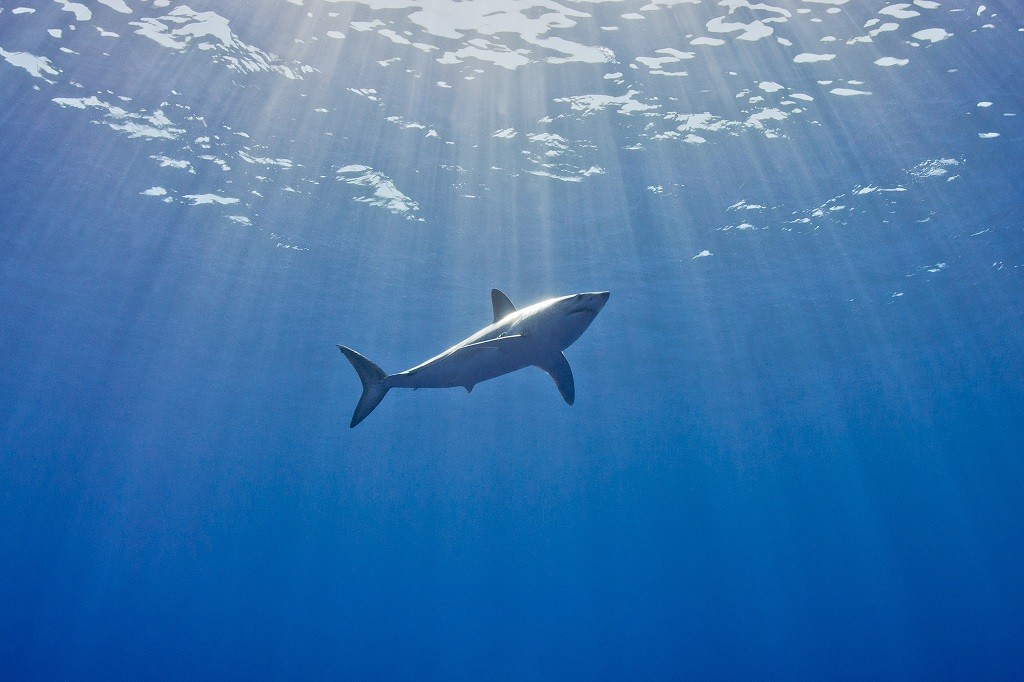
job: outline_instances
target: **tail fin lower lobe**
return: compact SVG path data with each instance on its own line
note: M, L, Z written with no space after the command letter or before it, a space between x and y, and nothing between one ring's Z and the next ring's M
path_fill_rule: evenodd
M369 415L385 396L390 387L384 387L384 381L388 375L382 369L359 353L342 345L337 346L349 361L357 373L364 389L356 407L350 424L350 428L354 427Z

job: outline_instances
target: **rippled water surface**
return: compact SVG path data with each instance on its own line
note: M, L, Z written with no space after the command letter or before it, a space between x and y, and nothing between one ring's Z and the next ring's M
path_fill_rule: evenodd
M0 0L0 557L0 677L61 679L182 677L477 678L1013 678L1024 674L1018 633L1024 629L1024 173L1024 11L1017 2L645 0ZM334 344L352 346L391 372L413 366L490 322L493 286L521 305L576 291L612 290L610 302L567 355L576 377L576 405L567 406L544 373L530 368L465 390L393 391L362 425L347 428L360 383Z

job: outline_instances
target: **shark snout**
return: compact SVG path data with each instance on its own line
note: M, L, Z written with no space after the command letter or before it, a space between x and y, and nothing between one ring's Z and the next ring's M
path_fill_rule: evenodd
M575 295L573 312L582 312L586 311L596 315L604 306L607 302L610 296L610 292L595 292L583 293Z
M610 292L608 290L603 292L594 292L587 294L589 301L589 307L598 312L602 309L607 302L610 296Z

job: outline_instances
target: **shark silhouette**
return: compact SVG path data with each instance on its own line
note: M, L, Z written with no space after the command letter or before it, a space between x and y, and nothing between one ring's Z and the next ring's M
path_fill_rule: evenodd
M355 409L350 426L354 427L369 415L391 388L443 388L460 386L471 392L475 384L530 366L537 366L549 374L567 403L573 405L575 393L572 371L562 351L575 342L590 325L609 299L610 292L581 293L548 299L517 310L506 295L494 288L491 293L494 314L493 323L436 356L410 369L390 375L359 353L343 345L337 345L355 369L362 383L362 395Z

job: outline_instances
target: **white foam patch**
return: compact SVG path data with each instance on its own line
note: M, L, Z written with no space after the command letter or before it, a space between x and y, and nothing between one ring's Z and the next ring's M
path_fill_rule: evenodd
M879 14L891 16L897 19L907 19L920 16L919 12L909 9L912 6L908 3L899 3L890 5L878 11Z
M378 101L377 90L372 88L348 88L349 91L357 95L364 97L369 100L374 101Z
M785 87L775 82L771 81L765 81L758 84L758 87L762 90L769 93L773 93L785 89Z
M252 226L252 221L247 216L239 215L232 215L227 217L231 221L244 226Z
M771 138L778 137L778 132L766 125L766 122L773 121L784 121L789 115L776 108L766 108L751 115L745 120L744 125L763 131L766 137Z
M366 32L371 31L378 27L382 27L386 25L383 21L376 19L368 22L354 21L350 22L351 28L359 32Z
M16 15L25 14L33 14L36 10L32 8L24 7L17 7L11 10L12 14Z
M984 132L979 134L979 138L984 139L989 139L999 137L1001 133L995 132Z
M135 32L167 48L182 51L194 44L197 49L214 51L214 59L224 64L229 68L242 73L275 72L294 80L302 79L301 73L309 71L310 67L298 65L294 68L283 64L279 58L244 42L230 30L228 19L212 11L198 12L185 5L180 5L165 15L155 18L147 17L129 24L138 28Z
M587 45L555 33L574 28L578 19L592 19L590 14L555 2L531 3L510 3L503 0L477 0L470 2L455 0L354 0L372 9L412 9L406 19L433 37L461 43L457 49L448 49L439 61L444 64L456 64L467 58L477 59L513 69L532 62L564 63L569 62L598 63L614 61L614 54L605 47ZM366 22L351 22L352 28L357 31L388 30L380 19ZM535 49L511 48L502 42L505 35L512 35L514 43L525 43ZM422 44L422 49L436 47Z
M647 12L659 10L665 8L670 8L676 5L687 4L696 5L700 5L702 0L655 0L641 7L640 6L640 11L645 11Z
M650 135L651 139L657 140L682 138L683 142L696 143L706 142L706 138L696 133L725 133L736 135L746 131L756 131L770 139L781 137L781 131L771 123L785 121L790 115L775 107L768 107L750 114L745 120L726 119L708 112L689 114L672 112L663 116L667 120L680 122L676 129Z
M561 136L555 133L537 133L527 135L528 139L533 142L541 143L555 150L561 151L569 148L568 140ZM557 154L548 153L552 156Z
M992 106L993 103L988 101L981 101L983 102L978 102L977 107L983 108L987 108Z
M826 54L804 53L796 55L793 59L793 63L814 63L824 61L829 61L835 58L836 54Z
M586 142L580 143L571 141L555 133L544 132L525 135L532 146L523 152L526 156L528 161L535 165L535 169L526 171L531 174L551 178L566 182L581 182L587 177L606 173L602 167L584 162L580 164L581 150L594 147Z
M702 131L715 132L727 130L731 127L738 125L738 122L723 118L707 112L693 114L675 114L670 117L682 123L676 129L681 132L698 131Z
M830 93L838 96L862 96L871 95L872 93L868 91L846 88L835 88L829 91Z
M210 193L205 194L199 194L183 195L183 198L189 200L193 206L199 205L210 204L229 205L238 203L240 199L233 197L227 197Z
M620 114L629 114L657 109L658 105L651 104L635 100L634 97L640 93L634 90L629 90L625 95L617 96L598 94L580 95L560 98L556 98L554 102L568 103L572 110L581 112L583 116L591 115L610 107L617 107Z
M353 164L336 169L337 178L341 181L351 185L373 188L373 195L357 197L356 201L384 208L394 214L401 215L409 219L415 219L415 212L419 210L419 204L400 191L389 177L364 165Z
M709 250L705 249L693 257L692 256L692 260L709 257L713 255Z
M883 193L890 192L906 192L907 190L901 186L890 188L886 188L870 185L856 188L853 192L854 195L864 195L879 192Z
M0 56L11 65L22 69L29 73L33 77L41 79L51 84L56 83L48 78L43 74L54 76L59 75L60 71L54 67L48 58L34 55L26 52L8 52L0 47Z
M55 98L51 100L63 108L88 109L92 108L104 111L104 124L116 131L125 133L131 138L163 139L174 140L186 131L175 126L160 109L150 114L129 112L121 108L98 99L95 95L87 98Z
M294 166L293 161L285 158L274 158L253 156L249 154L244 150L239 150L238 155L242 160L248 163L253 164L269 166L276 166L288 169Z
M128 6L123 0L96 0L101 4L106 6L118 12L125 14L131 14L132 10Z
M725 44L724 40L718 38L704 37L698 37L690 41L690 44L698 46L702 45L707 46L720 46Z
M192 168L192 164L187 160L182 160L174 159L161 155L155 155L148 157L160 162L160 167L167 167L184 170L189 170Z
M231 170L230 166L226 162L226 161L213 155L205 154L207 155L201 155L197 158L204 160L207 160L212 162L220 167L222 171L227 172Z
M938 159L923 161L907 171L912 175L919 178L939 177L948 174L949 170L961 164L959 160L951 158L942 158Z
M686 75L686 72L672 72L664 71L662 67L666 64L675 63L684 60L691 59L695 56L695 52L684 52L670 48L663 48L655 51L656 54L663 54L663 57L637 57L635 61L645 65L650 69L652 74L659 75Z
M77 21L83 22L88 21L92 18L92 13L90 9L84 5L79 3L73 2L69 0L54 0L63 10L74 14Z
M587 177L592 175L605 173L604 169L597 166L592 166L586 169L582 169L574 173L565 173L548 170L528 170L527 172L533 175L555 179L565 182L570 182L577 183L581 182Z
M903 59L891 57L884 57L876 60L874 64L884 67L899 66L904 66L909 63L909 59Z
M155 186L141 192L140 194L147 196L157 197L164 196L168 193L166 189L160 186Z
M912 37L918 40L927 41L934 43L944 40L954 35L941 28L931 28L918 31L912 34Z
M758 20L748 23L726 21L724 17L717 17L708 22L706 26L709 31L713 33L729 33L740 32L734 39L746 41L756 41L770 36L774 31L773 27L766 25L763 21ZM766 5L760 5L762 8Z
M529 51L525 49L512 50L484 39L474 39L469 41L470 45L455 51L448 51L436 61L442 64L458 64L467 59L476 59L482 61L489 62L512 71L533 61L528 57Z
M899 28L899 24L892 22L881 24L878 28L874 29L869 32L869 37L875 37L882 33L895 31Z

